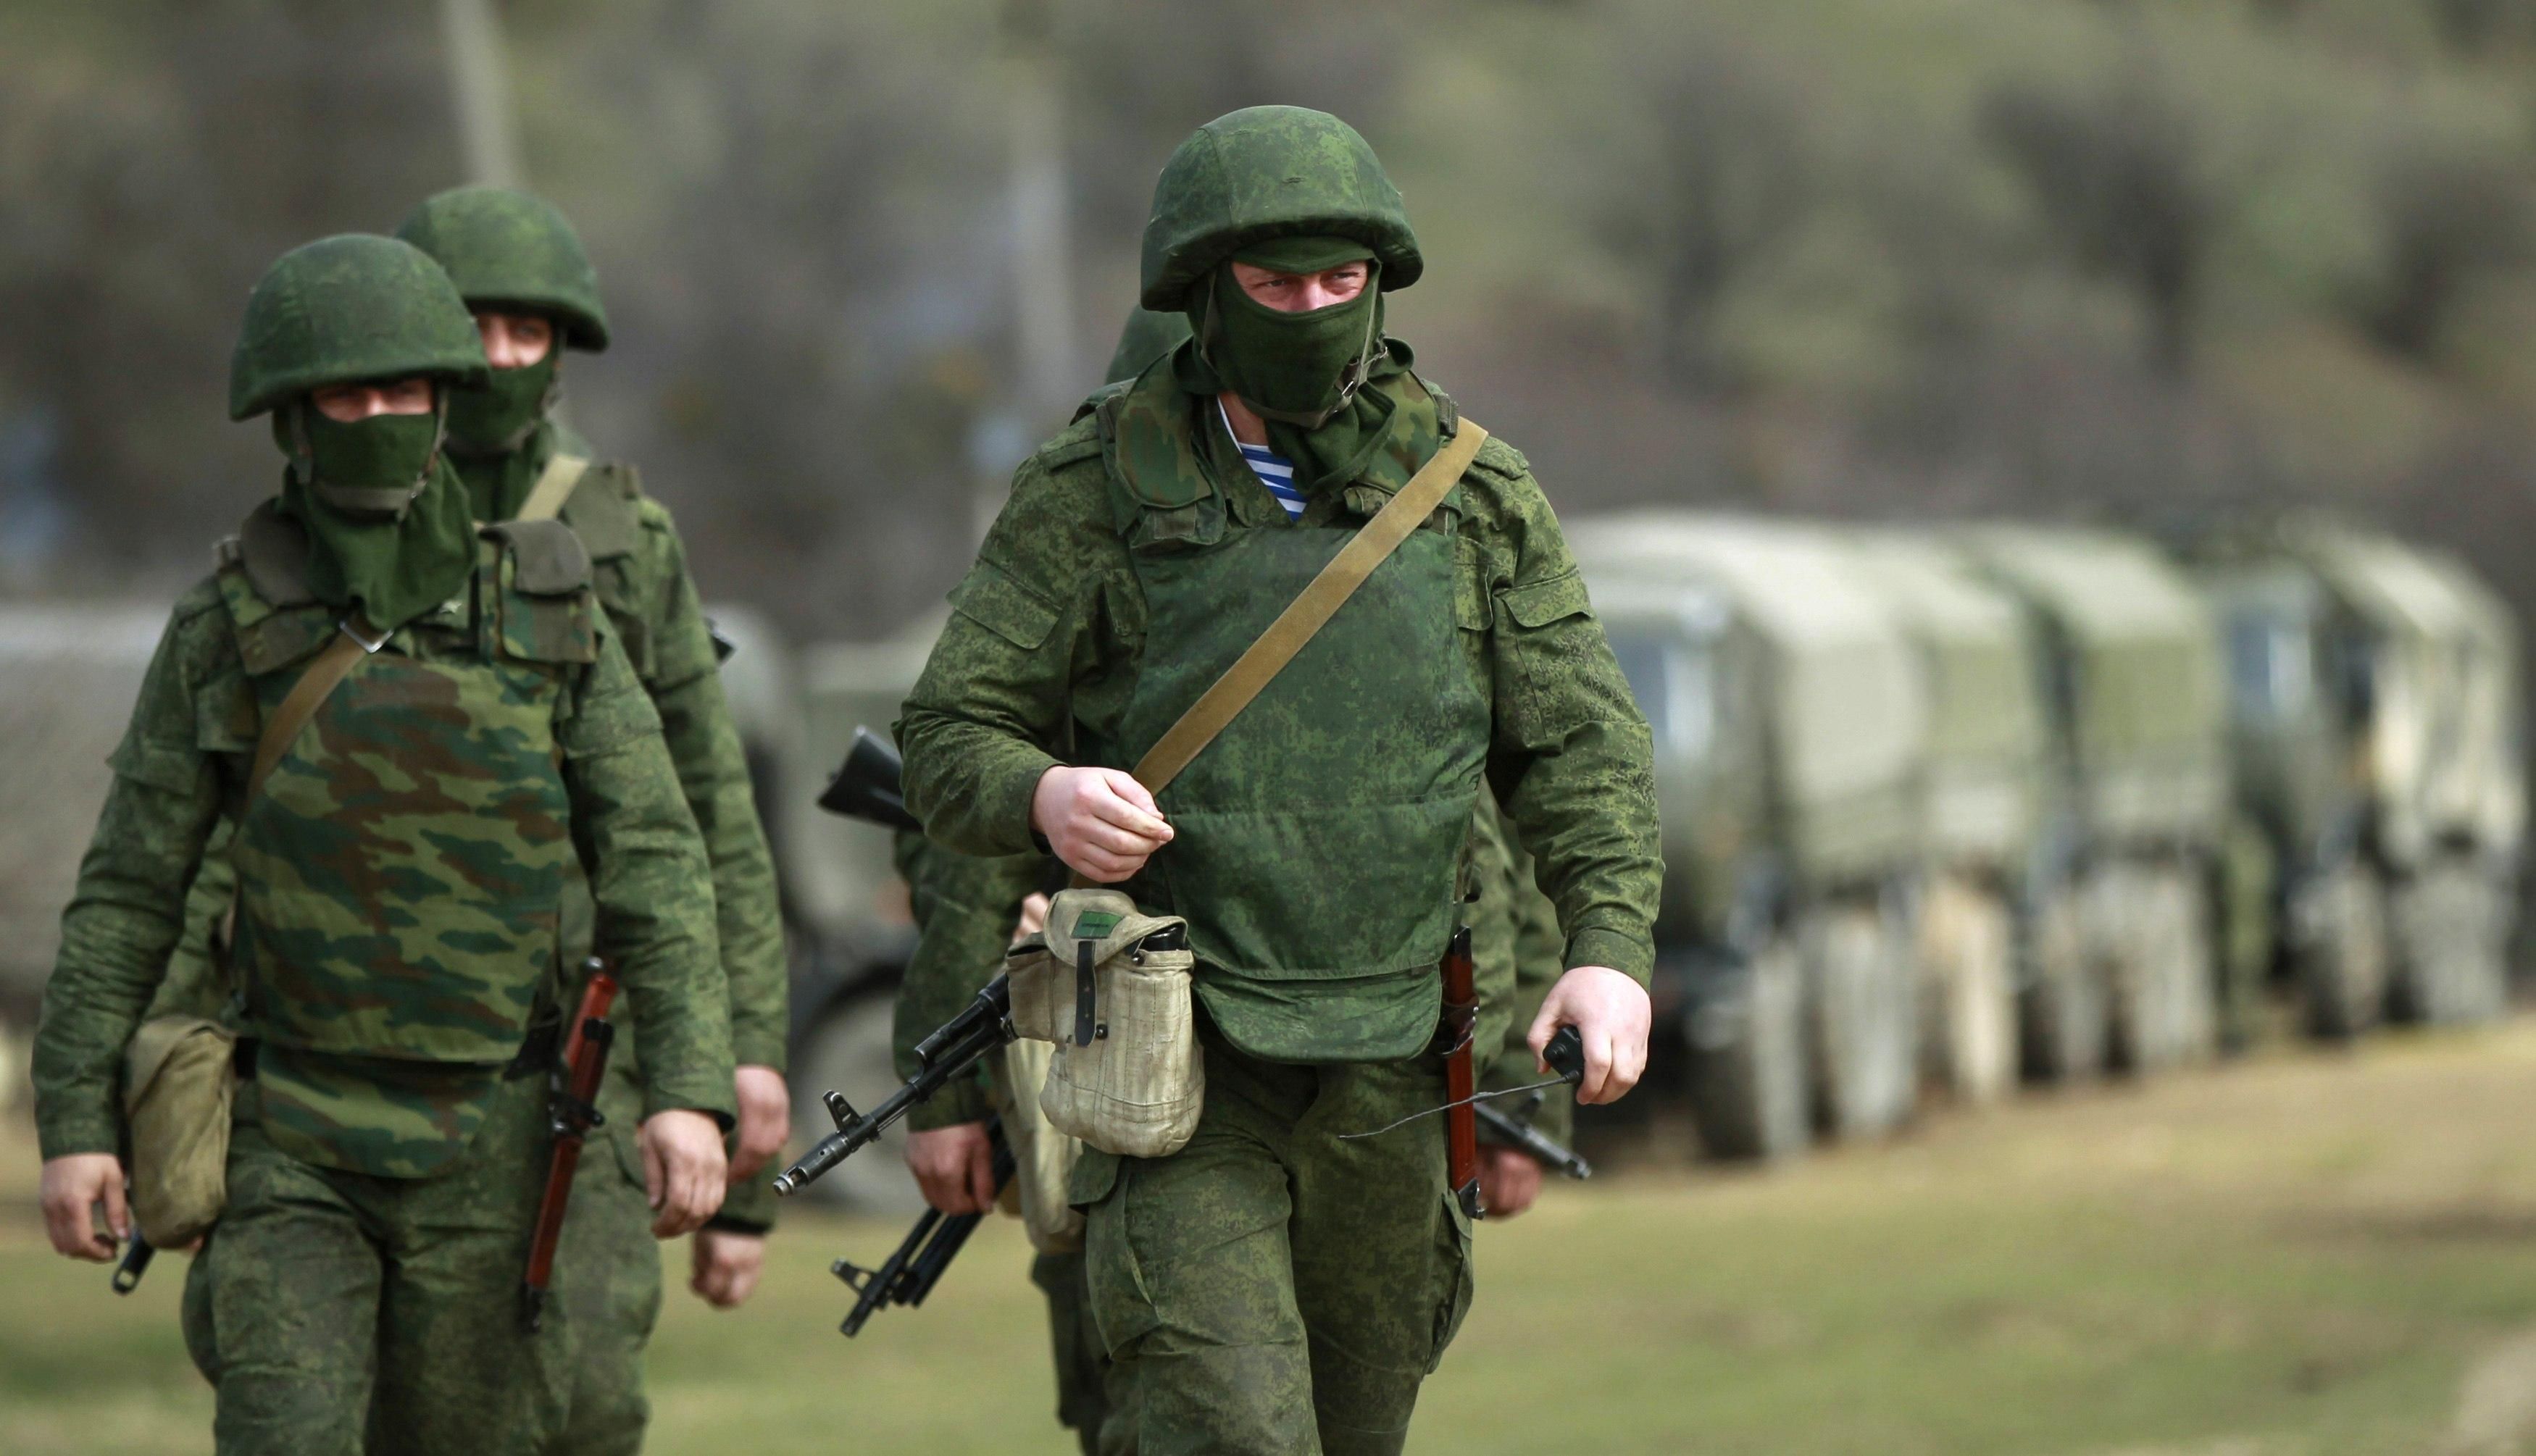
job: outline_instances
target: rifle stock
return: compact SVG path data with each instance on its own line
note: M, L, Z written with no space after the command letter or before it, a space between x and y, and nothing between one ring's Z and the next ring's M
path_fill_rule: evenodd
M595 956L588 964L592 974L572 1023L566 1028L550 1096L550 1116L554 1142L522 1289L522 1325L531 1333L539 1330L550 1284L553 1263L579 1159L589 1130L604 1121L596 1106L614 1030L606 1018L618 985L606 964Z

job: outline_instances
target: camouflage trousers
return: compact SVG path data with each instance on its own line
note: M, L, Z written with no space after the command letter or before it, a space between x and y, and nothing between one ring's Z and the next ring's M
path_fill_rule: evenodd
M662 1247L653 1235L636 1134L639 1097L622 1109L610 1106L607 1126L592 1133L577 1172L553 1278L569 1360L569 1398L560 1433L543 1448L547 1456L631 1456L641 1450L650 1413L643 1368L644 1354L663 1305Z
M1099 1456L1103 1429L1112 1410L1107 1386L1112 1371L1094 1314L1084 1253L1042 1253L1034 1259L1031 1278L1047 1299L1057 1398L1056 1415L1060 1424L1075 1432L1085 1456Z
M216 1387L216 1444L221 1456L490 1456L533 1451L560 1414L564 1388L559 1331L531 1336L520 1328L520 1285L547 1155L543 1078L501 1083L471 1149L444 1171L416 1180L374 1176L314 1166L274 1149L255 1119L255 1083L243 1087L227 1165L228 1206L188 1272L185 1310L187 1345Z
M1156 1456L1199 1452L1348 1456L1401 1451L1422 1379L1437 1365L1472 1298L1471 1227L1447 1190L1442 1118L1426 1118L1383 1136L1341 1142L1338 1134L1368 1130L1443 1101L1443 1075L1432 1060L1308 1066L1269 1063L1241 1054L1205 1030L1206 1107L1190 1144L1174 1157L1150 1161L1087 1154L1072 1191L1088 1208L1087 1254L1094 1310L1116 1368L1110 1389L1120 1410L1104 1441L1105 1452Z

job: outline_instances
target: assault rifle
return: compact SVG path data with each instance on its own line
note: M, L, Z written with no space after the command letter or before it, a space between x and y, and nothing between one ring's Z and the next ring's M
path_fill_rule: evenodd
M1592 1177L1592 1166L1577 1153L1539 1130L1532 1121L1544 1102L1544 1095L1536 1091L1524 1107L1511 1114L1485 1102L1473 1104L1479 1124L1498 1141L1527 1154L1550 1170L1579 1181Z
M778 1195L794 1194L879 1136L911 1108L969 1072L980 1061L1014 1039L1007 981L999 973L957 1017L922 1040L914 1050L920 1070L867 1113L857 1111L842 1094L831 1089L821 1099L838 1129L773 1180ZM866 728L857 728L852 751L818 801L824 810L897 829L919 828L906 809L900 787L902 763L897 751Z
M846 1337L854 1338L874 1311L893 1305L919 1306L984 1216L980 1213L949 1215L928 1208L889 1258L876 1268L865 1269L842 1258L832 1263L832 1273L858 1293L858 1299L839 1328ZM986 1122L992 1155L992 1182L999 1197L1015 1172L1015 1160L1003 1136L998 1116Z

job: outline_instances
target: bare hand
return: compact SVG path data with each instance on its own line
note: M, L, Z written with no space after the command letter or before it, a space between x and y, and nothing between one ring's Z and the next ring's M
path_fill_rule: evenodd
M734 1086L737 1108L737 1146L730 1159L728 1179L734 1183L750 1178L772 1162L782 1151L790 1136L790 1095L785 1076L770 1066L745 1063L735 1069Z
M1480 1175L1483 1209L1490 1219L1512 1218L1528 1210L1534 1204L1544 1183L1543 1166L1525 1152L1501 1146L1486 1145L1482 1146Z
M65 1256L102 1263L115 1260L119 1244L130 1237L131 1224L125 1199L123 1171L118 1159L110 1154L73 1154L45 1161L41 1168L39 1201L52 1246ZM110 1237L96 1232L96 1212L100 1207Z
M702 1229L692 1238L690 1290L718 1310L739 1307L754 1292L762 1271L765 1247L764 1236L726 1230Z
M666 1238L696 1231L719 1210L726 1190L728 1170L722 1131L712 1116L689 1108L658 1112L641 1125L639 1140L643 1154L647 1199L657 1216L652 1230L656 1237Z
M1586 1061L1584 1079L1576 1091L1579 1104L1614 1103L1632 1088L1646 1069L1652 1010L1646 989L1611 967L1585 966L1569 969L1553 986L1528 1034L1528 1043L1538 1058L1560 1024L1576 1026L1581 1038ZM1546 1062L1538 1063L1544 1076L1551 1072Z
M929 1206L948 1215L987 1212L995 1200L990 1141L983 1122L969 1122L909 1134L904 1156Z
M1140 872L1147 858L1172 839L1174 832L1162 818L1152 795L1128 773L1105 768L1056 766L1044 773L1033 794L1031 826L1046 838L1058 858L1095 883L1117 883Z
M1035 891L1023 898L1013 938L1014 943L1045 930L1050 905L1048 895Z

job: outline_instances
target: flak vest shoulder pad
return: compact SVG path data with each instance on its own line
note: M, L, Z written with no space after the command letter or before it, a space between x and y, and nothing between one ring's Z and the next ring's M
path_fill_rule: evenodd
M642 495L639 474L632 465L619 462L595 462L590 465L561 509L559 519L579 537L591 562L605 562L634 554L640 544L642 530Z

